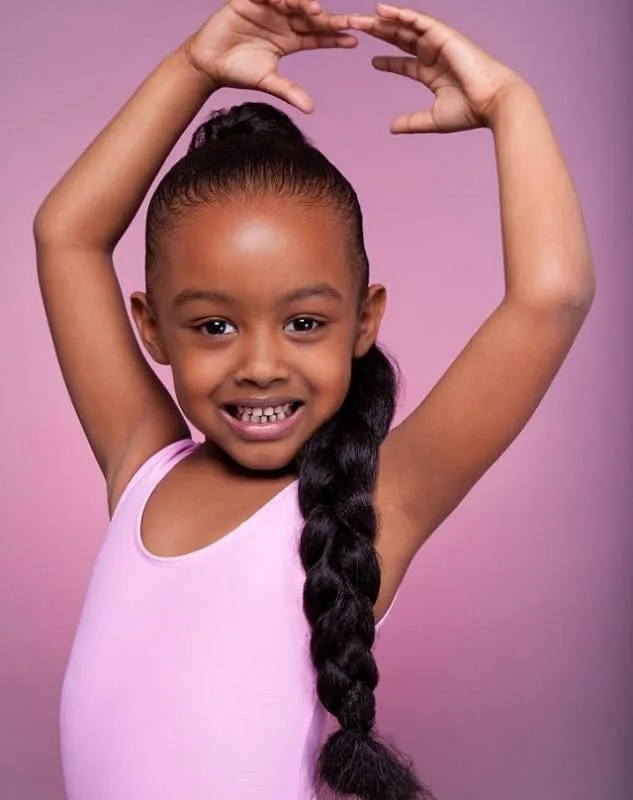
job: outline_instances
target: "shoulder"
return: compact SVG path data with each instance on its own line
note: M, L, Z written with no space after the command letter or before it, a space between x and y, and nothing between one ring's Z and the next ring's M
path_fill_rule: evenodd
M107 494L109 515L112 516L121 499L123 494L131 480L150 459L170 446L179 442L191 441L191 434L186 424L180 425L166 425L163 430L150 429L150 427L140 428L130 440L119 461L114 468L107 480Z

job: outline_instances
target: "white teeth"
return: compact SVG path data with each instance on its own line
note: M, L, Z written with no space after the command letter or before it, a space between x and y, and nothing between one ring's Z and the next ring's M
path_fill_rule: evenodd
M265 415L269 416L275 413L279 413L282 411L289 413L293 404L288 403L282 406L273 407L271 406L265 407L237 406L238 414L248 413L254 416L260 416Z
M237 406L237 416L242 422L261 424L269 423L283 420L292 415L292 403L286 403L286 404L274 407L270 406L265 407Z

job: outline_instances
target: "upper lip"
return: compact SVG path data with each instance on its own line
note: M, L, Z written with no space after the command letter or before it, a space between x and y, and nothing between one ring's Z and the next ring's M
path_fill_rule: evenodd
M228 400L222 405L229 406L244 406L256 408L276 407L291 403L302 402L296 397L280 397L273 397L261 398L263 397L237 398Z

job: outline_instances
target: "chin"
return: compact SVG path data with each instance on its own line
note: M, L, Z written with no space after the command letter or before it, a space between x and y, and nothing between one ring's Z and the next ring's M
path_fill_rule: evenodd
M285 448L257 443L244 448L227 450L227 455L244 469L255 471L267 471L271 472L288 470L292 467L297 451Z

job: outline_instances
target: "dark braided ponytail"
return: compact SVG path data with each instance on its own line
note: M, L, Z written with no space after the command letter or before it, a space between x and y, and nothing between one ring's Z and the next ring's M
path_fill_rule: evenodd
M364 357L353 360L349 390L340 410L307 441L297 455L299 505L305 522L300 541L300 556L306 575L302 606L312 629L310 652L317 674L317 693L322 704L342 726L326 742L318 758L315 775L316 789L325 784L337 794L371 800L432 800L432 794L419 781L409 760L375 733L375 690L380 675L372 652L375 637L374 606L380 590L380 568L374 544L377 524L372 498L377 472L379 447L389 431L394 415L397 392L396 370L385 354L374 344ZM352 261L358 273L361 299L368 285L369 271L363 238L362 215L355 191L342 174L304 136L287 115L265 103L246 103L225 111L217 111L195 131L187 154L164 176L149 204L146 233L146 268L149 276L155 267L156 233L190 206L256 193L277 195L326 204L336 209L349 227Z
M406 759L371 735L375 720L375 690L379 676L372 650L375 635L374 606L380 589L380 570L374 543L377 521L371 497L377 474L379 446L389 431L395 409L396 385L394 369L380 349L374 345L365 356L353 362L350 388L341 410L305 444L299 456L299 502L305 521L299 551L307 575L304 591L304 611L312 627L311 656L318 672L317 691L323 706L340 721L341 729L332 734L322 750L317 766L317 779L339 793L375 800L397 800L424 797L425 792Z

